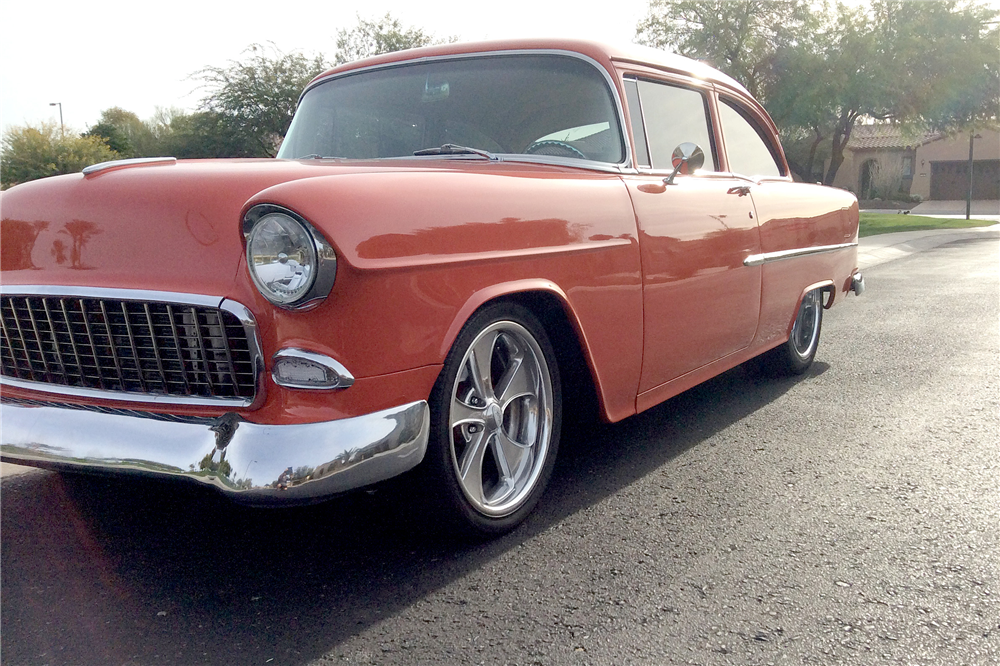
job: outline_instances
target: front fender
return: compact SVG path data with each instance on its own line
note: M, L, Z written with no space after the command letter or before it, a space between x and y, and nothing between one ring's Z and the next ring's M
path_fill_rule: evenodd
M282 184L261 192L246 204L271 203L295 210L325 235L338 254L338 279L327 301L308 313L272 312L261 328L273 332L275 343L318 333L317 344L336 350L336 358L358 378L441 364L463 325L475 310L494 298L537 290L553 294L564 306L579 334L609 400L609 418L616 420L634 412L634 400L641 360L642 328L641 276L635 218L626 189L618 176L575 169L475 164L472 171L437 169L346 173ZM622 403L612 410L610 406L620 395Z

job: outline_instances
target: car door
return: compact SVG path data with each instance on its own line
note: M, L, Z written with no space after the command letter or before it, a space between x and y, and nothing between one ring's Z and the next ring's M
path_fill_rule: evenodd
M639 393L646 392L747 347L753 339L758 321L761 290L760 267L743 265L746 257L760 252L760 240L751 198L746 195L746 181L719 171L720 162L712 123L710 88L693 81L687 82L637 77L624 80L636 150L637 174L625 176L637 217L643 278L644 350ZM700 145L705 155L705 165L695 173L678 173L668 185L666 181L673 171L671 157L675 148L686 141Z

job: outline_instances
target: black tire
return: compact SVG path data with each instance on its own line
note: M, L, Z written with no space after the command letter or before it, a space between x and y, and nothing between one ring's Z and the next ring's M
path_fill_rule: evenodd
M545 330L529 309L511 302L500 302L484 306L466 323L448 355L430 398L431 419L430 435L423 473L424 492L432 496L432 510L458 531L478 536L496 536L512 530L534 509L551 476L558 447L562 409L560 381L556 357Z
M772 374L779 375L800 375L806 372L814 361L818 347L822 324L823 302L823 290L817 289L806 293L803 298L788 340L780 346L764 354L761 358L764 369Z

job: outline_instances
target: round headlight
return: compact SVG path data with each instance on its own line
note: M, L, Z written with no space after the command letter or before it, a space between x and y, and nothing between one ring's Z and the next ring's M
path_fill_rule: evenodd
M291 305L302 299L310 290L316 278L318 260L316 246L310 232L299 222L290 216L279 212L271 212L258 219L247 236L247 257L251 275L260 292L276 305Z

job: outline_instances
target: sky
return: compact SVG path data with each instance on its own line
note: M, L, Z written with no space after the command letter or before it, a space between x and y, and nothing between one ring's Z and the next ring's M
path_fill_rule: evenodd
M98 122L102 110L117 106L149 120L158 107L194 110L205 92L192 74L207 66L223 66L240 57L250 44L272 42L280 51L322 54L333 60L338 29L355 27L358 15L367 20L379 19L389 12L406 26L417 27L442 39L457 35L462 41L516 37L576 37L616 43L632 42L637 22L646 14L648 0L622 0L600 4L592 0L503 0L499 2L471 2L467 0L380 0L325 2L296 0L225 2L214 0L174 0L168 3L141 3L112 0L4 0L0 52L0 128L51 121L59 123L59 108L49 104L61 102L66 129L81 132Z

